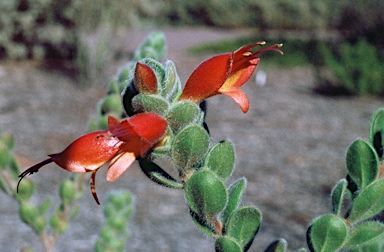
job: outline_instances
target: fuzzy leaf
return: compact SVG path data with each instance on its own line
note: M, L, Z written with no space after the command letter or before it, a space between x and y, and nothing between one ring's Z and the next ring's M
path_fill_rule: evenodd
M384 209L384 179L379 179L372 183L361 191L355 199L351 210L349 218L351 222L355 222L364 220L370 218L374 216Z
M335 215L330 214L326 214L319 217L312 221L308 230L309 234L309 246L311 249L311 251L322 252L330 252L338 250L341 247L347 236L347 227L343 219Z
M221 218L223 223L226 224L228 219L236 209L238 206L241 200L246 183L246 179L244 178L240 178L231 185L228 191L228 202L224 211L223 210L222 218Z
M43 215L47 213L49 210L51 206L51 200L47 199L40 205L38 212L39 215Z
M380 159L383 159L384 153L384 109L378 109L380 110L376 111L371 122L370 131L370 143L372 144L376 151Z
M369 143L365 141L360 139L352 143L347 152L346 161L347 169L349 174L352 179L360 188L364 188L371 183L377 178L379 167L379 161L376 152L373 148Z
M231 175L233 170L235 166L235 153L233 145L230 141L226 140L221 142L220 142L213 147L208 153L207 157L206 157L204 166L207 167L213 171L221 178L225 180Z
M149 95L139 94L132 98L132 106L135 112L153 112L160 115L164 115L168 109L169 105L167 101L165 99L158 95Z
M357 246L361 246L366 244L384 235L384 224L380 223L381 222L367 221L369 222L364 222L353 227L349 232L348 237L343 247L347 248Z
M264 252L285 252L287 247L287 243L285 239L278 239L270 244Z
M181 92L181 82L179 76L177 75L176 68L173 62L171 61L167 61L166 63L165 72L165 76L162 90L161 95L166 98L171 102L172 102L176 99L175 98L179 96Z
M227 202L227 193L226 188L223 182L218 178L216 174L208 170L200 170L190 177L185 186L185 193L188 205L192 211L203 217L204 219L208 220L212 217L216 215L223 210Z
M230 237L226 236L223 236L216 239L215 244L215 251L218 252L243 252L242 248L241 247L237 242L237 241Z
M176 104L171 108L166 116L167 121L173 132L177 132L189 124L194 123L196 123L200 117L200 110L198 106L194 103L187 101L182 101L184 102L179 102Z
M19 215L22 221L29 225L33 225L33 224L36 220L38 216L38 211L36 207L30 203L25 201L22 201L20 202Z
M173 162L183 169L189 168L195 165L197 165L206 154L208 149L209 143L209 136L205 130L202 126L192 124L186 127L179 132L174 138L172 144L171 151L171 155Z
M240 244L244 251L247 251L251 245L255 236L260 228L261 220L261 215L260 211L256 208L251 206L246 206L248 207L243 207L236 210L230 217L227 223L226 228L226 235L227 235L235 239Z
M341 209L345 195L346 195L346 190L348 183L346 179L341 179L338 183L333 189L331 193L332 207L332 213L338 215L340 215Z
M65 180L60 183L59 193L60 197L64 205L68 205L72 203L75 199L75 195L76 191L74 182L68 179Z
M177 181L160 167L156 164L147 160L147 159L139 157L138 159L140 167L147 177L158 184L164 186L171 188L178 189L180 189L184 187L183 183Z
M101 100L100 99L99 106L99 110L102 115L108 114L112 112L119 114L121 114L123 107L122 100L120 94L111 94L113 95L108 95Z
M201 216L190 209L190 214L196 226L203 232L208 235L212 237L214 237L217 232L216 231L213 225L207 221Z

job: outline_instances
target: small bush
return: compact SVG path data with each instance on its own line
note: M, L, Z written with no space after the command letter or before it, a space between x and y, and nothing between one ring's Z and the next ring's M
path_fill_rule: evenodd
M333 74L335 76L339 86L343 87L348 93L360 95L363 94L377 94L384 95L384 59L380 57L377 50L374 46L363 40L360 40L357 44L352 44L345 42L340 45L340 47L333 51L323 43L320 47L320 52L324 58L324 62L326 66Z

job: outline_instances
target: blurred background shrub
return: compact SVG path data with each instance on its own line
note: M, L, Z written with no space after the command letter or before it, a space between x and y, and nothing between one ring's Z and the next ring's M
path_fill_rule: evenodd
M329 29L339 29L346 38L356 41L357 37L365 36L368 42L382 43L384 35L377 34L384 29L384 2L380 0L356 0L351 5L351 0L334 1L330 0L319 1L315 0L276 0L266 1L244 0L197 0L193 1L183 0L167 0L163 1L147 0L67 0L63 1L53 0L6 0L0 2L0 58L27 58L58 57L66 59L73 59L77 54L79 45L78 40L85 34L95 31L100 31L100 26L107 26L101 32L105 34L118 27L134 27L146 25L205 25L219 27L251 27L265 29L324 30Z
M321 1L313 0L272 0L268 1L246 0L167 0L161 1L147 0L6 0L0 2L0 58L22 59L27 58L50 60L65 60L67 66L77 74L81 85L100 85L105 82L101 77L104 69L114 57L111 40L120 28L124 29L148 26L207 26L225 28L236 28L251 27L257 29L264 39L271 40L270 31L278 31L272 40L279 38L280 42L300 45L304 52L296 47L297 60L288 59L292 62L304 62L300 57L305 56L308 64L314 64L317 70L324 67L332 72L337 81L326 80L326 76L318 74L319 84L323 88L339 85L347 85L347 91L352 84L345 84L338 73L341 68L347 69L347 60L341 51L348 46L338 46L345 43L354 46L363 40L370 44L359 45L367 47L371 45L375 47L375 57L367 61L374 62L380 59L384 46L384 0L342 0L338 1L328 0ZM318 34L338 33L337 41L326 41L329 37ZM337 71L330 63L331 53L336 58L331 62L344 65ZM316 45L324 40L330 48L330 53ZM362 54L353 54L357 57L368 57ZM362 93L355 90L350 93ZM286 55L291 52L285 50ZM356 50L351 47L351 52ZM355 77L354 82L359 82ZM303 32L297 35L297 31ZM339 60L341 56L345 60Z

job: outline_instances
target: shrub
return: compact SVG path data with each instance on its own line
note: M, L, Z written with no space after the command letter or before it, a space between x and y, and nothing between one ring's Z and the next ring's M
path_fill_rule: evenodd
M363 40L353 45L345 42L343 42L333 55L333 51L324 45L320 46L320 50L323 56L326 67L333 73L336 78L338 83L350 93L359 95L368 93L373 94L384 94L384 60L380 58L378 52L375 47Z

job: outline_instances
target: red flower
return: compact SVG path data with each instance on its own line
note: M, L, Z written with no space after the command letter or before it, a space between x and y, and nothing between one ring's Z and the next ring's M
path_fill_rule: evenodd
M158 142L162 139L167 129L167 121L155 113L143 113L135 115L128 119L122 121L110 116L108 119L108 129L106 130L93 132L82 136L70 144L65 150L60 153L49 155L49 158L29 168L19 175L20 179L17 188L20 182L25 176L36 172L45 165L53 162L64 169L71 172L92 172L92 176L90 182L92 193L97 203L99 204L95 188L95 176L98 169L106 163L110 162L107 174L107 181L114 181L120 177L139 156L143 156Z
M155 74L153 70L147 65L137 62L135 70L134 80L135 82L134 83L137 89L140 93L147 94L156 94L158 91L157 79Z
M200 64L194 71L189 78L185 86L182 94L180 98L182 100L189 100L197 103L205 99L218 94L224 94L232 98L240 107L245 114L249 108L249 100L245 93L239 89L242 85L246 83L253 73L260 59L258 55L266 51L273 50L283 54L278 48L282 46L282 44L277 44L267 47L255 52L250 51L253 47L266 44L264 42L258 42L248 46L244 46L234 52L215 56Z

